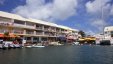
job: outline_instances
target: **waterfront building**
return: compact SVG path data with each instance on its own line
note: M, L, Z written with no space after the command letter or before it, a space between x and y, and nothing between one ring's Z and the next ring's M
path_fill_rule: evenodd
M113 43L113 26L108 26L104 28L104 38L105 40L109 40L112 45Z
M96 34L92 36L96 38L96 44L100 44L100 40L101 42L104 38L104 34Z
M106 44L113 44L113 26L109 26L105 27L102 34L97 34L93 36L96 37L96 44L102 44L100 43L108 45Z
M26 41L26 43L35 43L43 41L48 41L49 43L53 41L57 41L57 39L59 36L66 37L67 34L73 35L76 39L78 37L77 34L78 36L78 31L77 29L73 29L69 27L55 24L55 23L48 22L40 20L38 20L30 18L25 18L21 16L14 14L1 11L0 12L0 33L8 32L13 33L20 36L22 39Z

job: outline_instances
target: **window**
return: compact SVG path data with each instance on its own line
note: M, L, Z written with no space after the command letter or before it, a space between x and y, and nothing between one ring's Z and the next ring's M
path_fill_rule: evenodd
M111 31L111 37L113 37L113 31Z
M0 22L11 22L11 19L0 17Z
M30 26L34 26L34 23L28 22L26 22L26 25Z
M104 34L107 34L109 32L104 32Z
M23 21L18 20L14 20L14 23L21 24L25 24L25 22Z

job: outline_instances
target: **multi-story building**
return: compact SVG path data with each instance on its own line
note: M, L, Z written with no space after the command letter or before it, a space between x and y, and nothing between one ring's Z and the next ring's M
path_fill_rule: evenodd
M69 28L69 27L64 26L55 24L55 23L46 22L41 20L32 19L30 18L28 19L18 15L5 12L0 11L0 33L8 32L16 34L22 37L22 38L26 40L26 42L33 42L31 43L35 42L48 41L54 41L58 38L56 37L63 36L65 37L68 33L75 35L77 35L78 31L79 30Z
M109 43L113 45L113 26L108 26L104 28L104 40L109 40L111 42Z
M113 45L113 26L109 26L105 27L102 34L98 34L93 36L96 37L96 44L103 44L101 45L105 44L103 45L109 45L109 44Z

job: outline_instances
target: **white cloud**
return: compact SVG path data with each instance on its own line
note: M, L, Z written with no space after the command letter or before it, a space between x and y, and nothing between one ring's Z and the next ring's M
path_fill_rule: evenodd
M21 15L28 18L30 18L28 17L38 19L49 20L47 19L51 20L55 19L62 20L67 19L69 17L74 15L75 13L76 15L77 0L64 0L66 1L62 0L53 0L53 2L46 3L45 0L26 0L26 4L25 5L16 7L12 12L16 13L17 14Z
M102 8L104 11L109 10L110 6L109 2L112 0L93 0L95 1L91 1L87 2L85 6L86 6L87 12L91 13L95 13L93 14L98 13L102 12Z
M87 30L86 33L88 35L94 35L95 33L95 32L91 30Z
M96 14L100 13L98 14L102 14L103 11L104 18L105 17L110 17L108 16L113 15L113 3L112 6L110 2L113 0L95 0L93 1L88 1L85 6L86 6L86 9L88 13Z
M0 5L3 5L5 1L6 0L0 0Z
M108 26L108 23L101 19L96 19L98 20L95 20L90 24L99 30L100 31L102 31L107 24Z
M109 25L107 21L106 21L110 15L110 13L111 15L110 10L112 13L113 11L111 11L111 4L109 2L112 0L96 0L92 1L88 1L85 5L86 7L86 11L91 14L93 14L94 17L91 18L92 20L91 19L89 23L92 24L90 25L96 28L98 31L99 29L99 33L101 31L102 32L105 26Z

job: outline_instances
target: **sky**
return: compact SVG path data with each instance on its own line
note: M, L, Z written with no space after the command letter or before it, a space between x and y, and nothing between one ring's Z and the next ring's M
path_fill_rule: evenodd
M82 30L88 34L92 34L91 35L98 33L102 33L104 27L107 26L112 26L113 24L113 0L0 0L0 11L1 11L17 14L22 16L26 18L31 18L38 19L46 21L51 22L62 25L70 27L75 29Z

